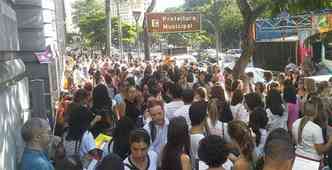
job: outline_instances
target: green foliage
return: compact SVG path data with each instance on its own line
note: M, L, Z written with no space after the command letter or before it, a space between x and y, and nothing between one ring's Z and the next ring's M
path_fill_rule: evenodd
M136 38L136 26L130 24L122 21L121 23L122 25L122 41L124 45L128 47L134 44L135 44ZM119 18L117 17L113 17L111 18L112 28L112 44L115 46L119 46L119 38L120 34L119 29Z
M198 11L202 13L202 29L209 38L212 44L210 45L215 45L215 31L213 27L210 23L214 24L216 28L221 36L221 42L225 48L234 48L238 46L240 40L238 35L239 35L242 28L242 17L238 7L235 0L192 0L194 1L189 1L185 4L183 8L188 11Z
M102 0L80 0L82 1L77 1L74 5L74 23L79 27L82 34L83 41L83 45L86 47L94 48L103 49L106 43L106 18L104 5Z
M292 15L295 15L307 13L319 11L319 10L330 9L332 8L332 1L328 0L278 0L270 6L268 10L264 13L263 17L272 17L277 15L281 12L286 11ZM259 4L263 2L260 1L264 1L266 0L255 0L260 2L256 3Z
M80 29L82 36L83 40L83 44L85 47L103 49L104 49L107 41L106 12L105 14L104 0L81 0L76 2L74 5L74 19L73 17L74 22ZM124 44L125 45L129 46L135 43L136 37L136 27L127 23L122 22L122 31L123 35L122 39ZM115 16L112 20L112 42L114 45L118 45L119 35L119 28L118 30L119 19Z
M135 43L136 39L136 27L133 25L131 25L127 23L122 23L122 29L123 35L123 39L122 39L124 44L131 45Z

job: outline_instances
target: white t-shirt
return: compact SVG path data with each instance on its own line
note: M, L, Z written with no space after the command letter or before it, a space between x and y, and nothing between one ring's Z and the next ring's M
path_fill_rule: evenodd
M184 105L178 109L174 112L174 116L176 117L181 116L185 118L189 128L190 126L191 128L191 121L189 115L189 109L191 105Z
M323 144L324 142L322 131L321 127L313 122L312 121L308 121L302 130L302 142L298 144L298 133L300 125L302 118L297 120L293 123L292 129L292 133L294 138L296 142L296 149L295 153L301 156L316 160L321 160L321 157L317 152L314 147L314 144Z
M173 101L169 103L168 102L165 106L165 112L166 116L168 119L169 120L170 120L175 117L174 112L183 106L184 106L184 102L180 100L181 101Z
M194 161L199 159L198 154L199 143L205 136L202 134L192 134L190 135L191 147L191 154L190 152L192 159L192 165L195 166L195 162L197 161Z
M228 158L226 161L222 166L225 170L232 170L232 169L234 165ZM209 168L208 165L206 165L203 161L199 161L199 170L207 170Z
M88 152L96 148L96 145L95 140L91 132L90 131L86 131L83 135L81 142L79 153L81 158L82 157L85 156Z
M218 120L217 119L216 123L214 127L213 125L210 118L207 118L207 122L209 129L210 133L213 135L217 135L224 139L227 143L231 143L231 139L228 133L228 124L220 121Z
M284 111L283 115L282 116L276 115L275 115L269 110L271 109L266 109L268 120L267 128L269 132L273 131L273 130L278 128L282 128L286 130L288 129L287 126L288 115L287 111Z
M191 147L191 155L196 159L198 159L198 153L199 143L205 136L202 134L192 134L190 135Z
M150 162L149 160L149 165L148 170L157 170L158 161L158 157L156 153L155 152L150 150L148 153L149 158ZM131 170L130 168L126 166L127 165L133 166L133 164L129 161L129 157L128 157L122 162L126 165L125 166L125 170Z
M257 156L259 157L264 156L264 148L268 134L266 129L259 129L260 133L261 133L260 142L258 146L256 147L255 151Z
M249 115L248 111L247 111L242 103L240 103L236 105L231 105L230 108L231 109L234 120L239 120L244 122L247 123L249 122Z

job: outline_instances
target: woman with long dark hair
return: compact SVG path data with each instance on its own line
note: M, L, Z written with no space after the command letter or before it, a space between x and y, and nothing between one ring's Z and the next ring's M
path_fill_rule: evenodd
M251 113L250 117L249 126L255 134L255 142L256 146L255 150L257 157L259 157L263 156L263 149L268 135L266 127L268 122L267 114L263 107L258 107Z
M280 93L279 91L275 89L271 89L268 93L266 99L266 110L269 121L268 122L267 128L269 132L277 128L283 128L287 130L287 123L288 115L284 105L283 104L282 98Z
M95 124L101 120L101 116L97 116L93 113L86 107L88 99L88 95L86 91L81 89L75 93L74 98L74 102L71 109L69 109L68 118L68 123L69 125L68 130L68 134L65 135L65 142L64 142L67 155L73 155L79 153L82 158L88 154L92 155L96 154L96 145L92 134L91 129Z
M296 94L296 89L291 80L286 80L284 83L283 97L285 102L287 103L288 117L288 129L290 130L292 127L293 122L297 119L298 119L299 115L299 103Z
M223 87L220 85L216 85L211 88L211 94L210 99L217 99L218 110L220 117L219 115L219 120L223 122L228 122L233 120L233 116L231 111L229 102L227 101L225 97L225 93Z
M115 117L112 110L112 102L110 97L109 96L107 87L102 83L102 77L100 77L96 76L95 81L96 79L97 86L93 89L92 98L93 103L92 106L91 110L98 115L102 116L102 120L95 125L91 130L94 136L98 136L98 135L111 127L111 125L114 125Z
M121 157L123 159L124 159L128 156L130 152L129 143L129 136L131 131L135 129L135 123L129 118L125 116L118 121L116 126L113 132L113 146L112 148L114 153L115 153Z
M249 113L253 112L256 107L264 107L264 104L259 94L255 93L249 93L244 96L244 105L247 110Z
M162 157L161 168L163 170L191 170L190 149L190 139L188 131L188 126L186 121L184 117L176 117L171 120L168 128L168 132L167 136L168 140L166 144L162 153Z
M143 111L142 111L140 106L138 100L137 101L138 92L135 86L129 86L126 90L125 101L126 109L125 113L128 118L132 119L132 121L134 121L137 127L142 127L143 125L142 119Z

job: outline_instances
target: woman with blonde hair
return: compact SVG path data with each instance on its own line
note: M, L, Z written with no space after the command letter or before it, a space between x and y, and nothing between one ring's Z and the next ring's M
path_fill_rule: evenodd
M207 98L208 96L206 88L202 87L198 87L195 91L195 93L194 100L198 102L198 101L202 101L207 102L208 99Z
M324 145L324 139L322 129L315 121L319 115L319 107L321 106L320 99L316 97L312 97L304 103L304 114L303 118L298 119L293 123L292 128L292 133L296 146L296 157L307 160L313 164L315 161L317 165L321 162L322 158L322 154L323 154L329 151L332 145L332 137L330 136L327 142Z
M239 150L240 151L240 155L235 159L234 166L234 170L255 170L255 168L254 161L255 157L254 153L255 147L252 134L250 129L247 125L247 124L241 121L231 121L228 125L228 133L229 133L232 140Z
M231 141L230 137L228 133L227 128L228 124L224 122L219 121L220 115L218 111L218 100L216 99L210 99L208 103L208 114L207 121L206 121L209 128L210 133L213 135L217 135L225 139L225 141L230 143Z

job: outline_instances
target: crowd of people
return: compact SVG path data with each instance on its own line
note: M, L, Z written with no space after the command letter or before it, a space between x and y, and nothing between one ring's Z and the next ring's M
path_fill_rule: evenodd
M173 61L152 61L146 62L134 59L128 61L105 58L72 57L67 60L66 65L65 89L58 106L56 117L55 135L61 137L53 156L45 154L51 140L50 127L45 120L34 118L28 121L22 129L22 135L27 145L21 163L21 170L76 170L87 169L93 160L98 160L93 169L100 170L262 170L278 170L305 169L309 167L310 170L332 167L332 138L330 130L332 108L331 97L332 82L322 82L316 88L314 84L305 83L303 70L299 67L290 64L282 74L274 75L267 70L264 74L264 82L255 82L253 73L247 73L239 79L233 79L233 70L226 68L222 71L218 65L211 65L203 68L194 63L185 63L179 67ZM101 133L113 137L104 148L98 148L95 139Z

